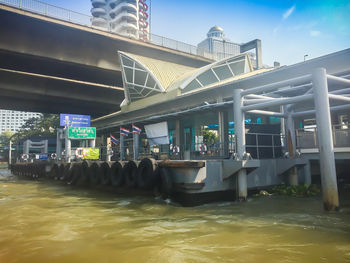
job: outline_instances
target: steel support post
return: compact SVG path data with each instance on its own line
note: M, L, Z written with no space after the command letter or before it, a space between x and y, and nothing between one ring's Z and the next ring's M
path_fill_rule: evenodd
M9 152L8 159L9 157L8 164L11 165L12 161L12 142L10 138L9 145Z
M234 121L234 125L236 141L236 152L239 158L242 159L246 151L245 146L246 145L245 138L245 118L244 113L242 110L243 103L243 99L241 95L241 89L234 89L233 94L233 99ZM247 175L245 169L241 169L238 173L238 181L237 179L238 185L238 200L243 201L247 200Z
M125 160L125 148L124 144L125 136L120 135L120 160L123 160L121 161Z
M223 157L227 157L228 155L228 115L226 111L219 111L218 114L219 133L220 151L220 156Z
M139 156L139 141L140 135L136 133L133 133L133 154L134 160L138 160Z
M320 165L322 189L324 206L325 210L331 211L339 209L339 202L336 173L334 153L332 133L330 111L328 95L328 88L326 70L323 68L318 68L313 70L312 74L312 78L316 116L317 131L319 152L320 152Z
M175 145L174 143L173 147L178 147L178 148L180 152L178 153L181 160L181 157L183 154L184 147L182 147L183 141L183 137L184 137L183 133L184 133L183 127L181 121L182 120L176 120L175 125Z

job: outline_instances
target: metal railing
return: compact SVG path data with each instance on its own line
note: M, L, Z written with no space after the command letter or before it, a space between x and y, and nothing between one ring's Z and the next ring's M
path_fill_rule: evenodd
M309 149L316 148L318 147L317 130L316 128L308 128L304 129L296 129L297 148L302 149ZM348 126L342 125L335 125L333 126L332 127L332 131L333 141L334 147L350 147L350 130Z
M92 21L93 17L88 15L83 14L35 0L0 0L0 4L3 4L39 14L76 24L85 26L91 28L108 32L113 34L122 36L127 37L131 39L135 39L135 35L131 35L119 34L113 31L111 27L104 29L92 25ZM203 57L214 60L217 60L217 55L198 48L198 47L183 42L160 36L153 34L149 34L149 41L144 41L140 40L140 42L144 42L171 49L194 55Z

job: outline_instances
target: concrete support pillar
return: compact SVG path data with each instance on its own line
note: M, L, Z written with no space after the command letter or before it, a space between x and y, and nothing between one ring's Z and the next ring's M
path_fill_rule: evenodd
M62 129L57 129L56 147L56 154L58 159L61 159L62 155L62 144L61 140L62 134Z
M125 160L125 148L124 144L125 136L120 135L120 142L119 140L120 146L120 160Z
M138 160L139 156L139 147L140 135L136 133L133 133L133 156L134 160Z
M48 153L48 140L45 140L44 143L44 153Z
M308 159L307 162L305 166L303 167L304 177L304 183L309 186L310 185L312 184L311 169L310 162Z
M106 160L107 162L111 161L112 154L112 150L111 139L110 137L107 137L106 142Z
M24 140L23 147L23 154L29 154L29 150L31 141L28 139L25 141Z
M336 173L334 153L331 122L329 105L328 90L326 71L324 68L318 68L313 70L312 74L312 78L316 116L317 132L320 156L320 165L322 189L324 206L326 210L330 211L339 209L339 202Z
M96 147L96 139L91 139L93 140L89 140L89 147L94 148Z
M242 159L246 151L245 146L246 145L245 138L245 119L244 112L240 109L243 105L243 99L241 95L241 89L234 89L233 98L234 121L234 125L236 140L236 153L239 159ZM243 201L247 200L247 176L246 171L247 170L243 169L238 172L238 200Z
M223 157L228 157L229 150L228 147L228 115L227 111L219 111L218 114L219 134L220 150L220 155Z
M68 129L65 129L65 158L67 163L70 163L71 161L71 141L68 137Z
M296 150L296 143L295 128L294 121L292 117L292 115L293 111L288 111L287 113L286 126L285 130L286 130L287 141L287 145L290 158L295 158ZM289 184L293 186L299 185L298 184L298 174L297 167L293 167L288 171L289 173Z

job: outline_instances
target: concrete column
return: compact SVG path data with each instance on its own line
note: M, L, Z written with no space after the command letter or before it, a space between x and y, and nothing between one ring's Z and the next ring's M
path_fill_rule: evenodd
M241 160L246 150L245 147L246 144L245 139L245 119L244 112L240 109L243 105L243 100L241 94L242 89L234 89L233 95L234 125L236 140L236 153ZM247 176L246 171L247 170L243 169L238 172L238 200L243 201L247 200Z
M263 67L262 59L262 55L261 40L256 40L256 60L257 68L259 69Z
M133 133L133 156L134 160L138 160L139 156L139 144L140 136L139 134Z
M96 147L96 139L91 139L93 140L89 140L89 147L94 148Z
M220 150L220 155L223 157L228 157L228 133L228 115L227 111L220 111L218 113L219 134Z
M30 142L30 141L28 138L25 142L24 140L23 147L23 154L29 154Z
M44 153L48 153L48 140L45 140L44 143Z
M339 203L336 174L334 153L332 133L330 111L329 106L328 89L326 71L324 68L318 68L313 70L312 74L312 78L316 116L317 132L320 156L320 163L321 179L323 196L324 208L329 211L335 210L339 210Z
M296 145L295 128L294 119L293 121L292 115L293 111L288 111L290 112L287 112L286 126L287 144L288 150L290 157L291 158L295 158L296 150ZM288 180L290 185L294 186L298 185L298 174L297 167L293 167L288 171L289 173L288 177L289 176Z
M65 129L65 158L67 163L70 163L71 161L71 141L68 137L68 129Z
M57 159L61 159L62 155L62 146L61 139L62 129L57 129L56 147L56 151Z
M106 160L107 162L111 161L111 156L113 155L111 154L112 148L111 141L110 137L107 137L106 142Z
M310 161L308 159L307 162L305 166L303 167L304 177L304 183L309 186L310 185L312 184L311 169L310 165Z
M125 136L120 135L120 142L119 140L120 146L120 160L125 160L125 151L124 142Z

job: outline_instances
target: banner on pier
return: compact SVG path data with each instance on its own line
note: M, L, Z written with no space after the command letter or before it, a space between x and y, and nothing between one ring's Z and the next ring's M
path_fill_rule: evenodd
M169 144L168 127L167 122L166 122L155 123L157 124L144 125L148 141L151 147L153 145Z

